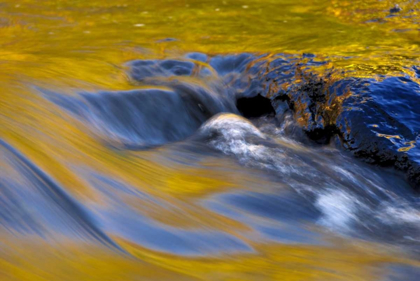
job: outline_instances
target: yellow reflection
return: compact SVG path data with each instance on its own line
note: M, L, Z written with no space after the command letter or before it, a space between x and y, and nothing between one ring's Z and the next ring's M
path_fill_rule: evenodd
M254 245L258 253L225 255L207 258L181 257L154 252L120 241L132 256L119 254L103 248L81 242L77 243L64 240L59 242L60 251L41 240L29 239L24 242L11 237L2 236L2 240L9 245L2 250L3 259L0 259L0 274L1 280L144 280L378 280L384 277L388 272L384 265L388 263L400 263L418 267L419 263L409 261L403 258L396 258L396 253L391 250L377 249L367 244L353 245L343 244L334 248L326 247L275 245Z
M195 201L221 191L242 188L240 184L250 180L241 173L232 171L232 162L219 164L221 169L230 168L229 172L212 172L204 168L170 168L153 161L153 151L134 153L114 150L104 146L86 126L41 97L31 86L47 86L69 94L82 90L124 90L134 88L125 73L124 62L136 59L176 56L193 50L210 54L243 52L300 54L309 51L331 62L318 72L333 67L348 70L344 75L363 77L371 77L380 74L394 75L407 74L414 78L415 73L405 67L419 64L418 14L416 0L402 4L404 16L387 17L393 1L330 1L296 0L202 1L149 0L135 1L114 0L70 1L4 0L1 5L0 18L0 82L2 86L0 102L0 137L15 147L78 199L91 203L103 203L101 198L72 167L77 166L119 179L144 192L163 199L178 209L179 213L159 207L145 206L134 200L127 202L151 218L178 228L209 227L236 234L249 229L242 224L194 205ZM382 273L373 269L385 263L398 262L412 265L416 263L402 258L402 254L379 250L383 246L375 245L322 247L281 245L270 242L252 245L256 253L206 258L188 258L157 253L123 241L117 241L136 258L125 257L97 246L67 241L53 244L40 239L19 235L12 238L0 232L0 280L294 280L374 280ZM348 94L335 99L330 108L326 108L328 122L334 122L334 114ZM407 151L415 145L411 140L399 151ZM277 93L279 86L273 83L271 91ZM392 140L400 137L382 135ZM176 40L159 41L168 38ZM188 201L192 206L185 206Z
M403 143L406 145L407 145L409 146L399 148L398 151L402 152L406 152L415 147L416 143L416 141L414 140L412 141Z

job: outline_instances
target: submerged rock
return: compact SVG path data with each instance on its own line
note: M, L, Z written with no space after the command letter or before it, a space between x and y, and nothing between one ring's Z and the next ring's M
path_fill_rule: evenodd
M120 146L133 149L152 147L184 139L194 133L207 119L220 112L235 112L235 108L233 103L213 93L209 90L192 85L173 85L172 90L152 89L143 89L139 90L92 93L81 93L75 98L43 90L47 98L70 112L77 118L87 122L94 132L113 146Z
M154 77L184 76L191 75L195 65L194 63L189 61L173 60L137 60L130 63L129 65L131 68L131 75L135 80L142 81L147 78Z
M195 136L195 139L211 139L209 140L219 139L224 142L230 142L234 140L243 140L249 138L256 138L260 140L265 140L266 138L251 122L244 118L240 116L233 114L223 113L215 116L202 125Z

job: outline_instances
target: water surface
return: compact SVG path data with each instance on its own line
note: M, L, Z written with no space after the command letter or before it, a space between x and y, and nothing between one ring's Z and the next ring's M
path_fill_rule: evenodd
M277 66L292 86L301 82L288 67L301 63L322 76L332 71L340 79L351 77L380 80L399 76L418 84L418 5L416 1L400 2L401 11L390 13L396 2L388 1L26 1L3 1L0 5L0 82L2 86L0 97L0 280L387 280L415 280L419 273L420 212L418 195L399 170L364 163L332 142L320 144L309 139L302 129L302 120L283 110L284 103L278 102L274 110L281 114L245 119L234 103L238 95L250 93L247 87L264 71L281 60L288 63ZM407 154L416 144L416 139L391 138ZM407 116L407 124L415 124L415 117Z

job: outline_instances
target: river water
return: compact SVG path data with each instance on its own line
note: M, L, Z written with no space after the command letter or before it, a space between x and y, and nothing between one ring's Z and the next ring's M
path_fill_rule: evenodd
M418 159L419 136L418 77L418 5L416 1L397 2L387 1L99 1L26 1L0 2L0 98L0 280L416 280L420 274L420 203L416 183L408 180L401 164L386 165L349 152L341 134L319 137L309 133L310 119L326 128L334 121L344 126L335 112L366 112L376 138L390 140L391 147L409 159ZM345 105L340 102L348 97L345 91L328 107L318 105L324 102L316 94L317 84L305 80L331 79L337 92L349 83L373 83L370 89L352 85L350 96L357 98L382 86L402 95L378 101L378 95ZM290 100L302 91L313 93L310 97L325 114L309 116L304 98L299 95L291 106ZM255 100L243 108L238 104L257 93L272 99L268 110L258 113L253 108L265 105ZM388 108L405 127L384 124L374 113ZM321 79L301 75L301 66ZM375 99L381 108L362 107ZM276 98L283 91L288 94L288 100Z

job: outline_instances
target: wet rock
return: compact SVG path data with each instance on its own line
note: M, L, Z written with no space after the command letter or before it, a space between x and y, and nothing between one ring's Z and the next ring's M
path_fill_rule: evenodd
M381 81L369 80L363 80L350 86L351 95L343 103L342 110L337 119L336 125L340 132L342 145L359 157L363 158L372 163L388 166L393 165L397 168L408 172L408 176L418 189L419 187L416 173L420 157L417 140L420 130L420 106L420 87L416 82L404 77L390 77Z
M392 14L397 13L403 10L402 9L398 4L394 4L396 5L388 11Z
M416 189L420 188L420 180L418 138L420 130L420 88L417 83L407 78L388 77L380 81L372 79L345 79L331 80L328 76L324 79L311 77L310 79L304 80L304 84L287 93L292 103L296 118L309 137L319 143L328 143L333 136L338 136L337 143L346 150L370 163L385 166L392 166L407 172L407 177Z
M289 59L282 58L263 63L259 60L258 64L249 63L243 68L252 82L246 84L247 77L237 78L244 84L239 88L240 96L253 97L261 95L270 99L272 104L276 105L277 100L286 101L297 123L313 141L323 144L327 144L334 138L339 146L370 163L385 166L393 166L398 169L406 172L407 177L416 189L420 189L420 155L419 151L420 117L420 86L408 77L382 77L378 80L374 79L347 78L343 79L341 73L331 72L321 75L310 72L310 66L320 64L311 57L306 56L301 62L294 63ZM251 69L257 65L259 71ZM242 85L238 81L232 85Z
M404 78L396 78L392 77L379 81L365 79L361 80L354 79L349 81L341 80L333 83L333 87L347 86L340 91L335 92L335 96L327 101L317 98L321 105L314 106L310 103L306 103L305 109L312 113L315 107L315 116L321 117L309 119L304 122L304 128L312 138L318 139L322 136L327 139L337 133L340 145L347 150L351 151L354 155L365 160L370 163L386 166L394 166L399 169L407 172L407 176L418 190L419 186L419 154L416 150L417 143L416 139L420 130L420 106L419 84ZM338 102L335 106L334 101Z

